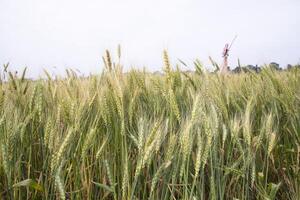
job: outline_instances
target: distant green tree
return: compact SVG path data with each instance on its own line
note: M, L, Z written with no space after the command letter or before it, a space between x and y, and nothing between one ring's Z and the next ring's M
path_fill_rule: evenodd
M279 64L275 62L271 62L269 65L270 68L276 70L283 70L281 69Z

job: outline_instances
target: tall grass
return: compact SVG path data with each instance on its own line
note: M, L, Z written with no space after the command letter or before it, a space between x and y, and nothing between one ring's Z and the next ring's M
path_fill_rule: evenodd
M2 77L9 77L8 81L1 81L0 102L0 195L2 199L188 199L300 199L300 71L296 69L291 71L276 72L266 66L259 74L249 73L222 75L208 73L201 65L200 61L195 62L196 73L187 73L171 67L167 53L163 54L164 66L164 75L151 74L146 71L133 70L124 74L120 62L121 53L119 48L117 62L113 61L110 52L106 51L104 59L106 68L101 75L81 78L69 69L67 78L53 79L47 74L48 80L29 81L25 79L25 71L20 78L3 70Z

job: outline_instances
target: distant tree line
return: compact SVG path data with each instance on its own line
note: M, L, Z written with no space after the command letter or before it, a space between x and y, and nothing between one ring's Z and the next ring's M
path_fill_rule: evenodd
M262 66L255 65L247 65L245 66L238 66L231 70L230 71L234 73L247 72L254 72L258 73L262 70ZM287 68L281 68L279 64L275 62L272 62L267 66L277 71L282 71L296 69L300 69L300 64L294 65L289 64L285 67Z

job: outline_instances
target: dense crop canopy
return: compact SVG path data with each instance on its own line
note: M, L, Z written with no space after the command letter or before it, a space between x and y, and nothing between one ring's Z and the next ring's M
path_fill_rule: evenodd
M156 74L134 70L123 74L119 62L113 63L108 51L105 61L107 67L101 75L82 78L70 70L66 78L31 81L11 74L9 80L1 82L0 101L0 198L11 199L174 199L300 199L300 71L296 69L278 72L266 67L259 73L246 73L222 75L208 73L196 62L196 72L185 72L171 68L166 51L164 55L164 74Z

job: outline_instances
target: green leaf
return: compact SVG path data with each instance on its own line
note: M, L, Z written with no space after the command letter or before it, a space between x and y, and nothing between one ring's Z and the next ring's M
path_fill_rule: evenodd
M194 60L195 69L196 67L196 72L198 75L202 75L203 73L203 66L201 62L200 62L197 58L195 62Z
M29 187L38 191L43 191L43 190L42 186L35 181L31 179L28 179L21 181L13 185L13 187L21 187L26 186L24 187Z
M270 190L269 194L269 198L272 200L274 200L276 197L276 195L281 185L281 182L277 183L279 184L270 183L269 186L269 192Z
M180 63L181 63L185 66L187 66L187 64L183 61L180 59L178 59Z
M114 191L110 186L99 183L92 181L92 183L93 183L97 186L102 188L110 192L114 192Z
M25 76L27 68L28 67L25 67L22 74L21 79L21 81L24 81L25 80Z

